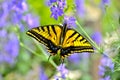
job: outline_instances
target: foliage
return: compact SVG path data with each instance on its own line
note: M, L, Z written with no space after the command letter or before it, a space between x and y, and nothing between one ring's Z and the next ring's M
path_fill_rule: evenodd
M66 80L99 80L97 79L104 80L118 80L120 79L119 75L120 71L120 35L119 37L120 31L120 27L119 29L120 23L119 11L120 7L119 4L119 0L63 0L10 0L0 0L0 18L1 16L0 23L0 80L59 80L57 79ZM42 45L35 40L31 39L30 37L26 35L26 31L31 28L36 27L41 25L56 24L65 24L63 23L67 23L69 27L73 28L86 37L94 47L95 51L95 53L94 54L84 53L76 53L66 58L64 64L59 64L61 63L59 60L59 55L53 56L48 62L48 58L50 54L47 51Z

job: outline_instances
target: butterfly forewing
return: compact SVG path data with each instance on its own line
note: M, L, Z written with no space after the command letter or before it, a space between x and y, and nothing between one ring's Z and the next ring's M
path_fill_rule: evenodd
M47 47L49 52L52 53L56 54L58 49L59 49L58 46L60 43L61 34L62 30L62 27L58 25L48 25L46 26L42 26L34 28L28 31L27 32L28 35L34 38L38 41L43 44Z
M60 41L61 34L62 30L60 26L56 25L49 25L47 26L43 26L35 28L32 29L27 32L27 34L33 37L39 41L45 42L42 40L44 38L51 41L52 42L56 45L59 45ZM39 36L42 36L42 38L39 38Z

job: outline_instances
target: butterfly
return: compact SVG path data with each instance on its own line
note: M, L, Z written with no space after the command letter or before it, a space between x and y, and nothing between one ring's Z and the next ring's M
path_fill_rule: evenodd
M87 52L93 53L94 51L93 47L87 39L85 38L79 33L75 30L71 28L68 28L66 23L65 25L64 25L63 26L61 25L49 25L41 26L34 28L31 29L26 32L26 34L34 38L41 43L45 45L47 49L50 54L50 56L55 55L58 53L60 54L60 59L65 60L63 59L69 56L74 53L78 53Z

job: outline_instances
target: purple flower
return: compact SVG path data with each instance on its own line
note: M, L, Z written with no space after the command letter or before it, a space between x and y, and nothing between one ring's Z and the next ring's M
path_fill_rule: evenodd
M104 78L99 79L101 80L111 80L110 77L111 76L107 76Z
M77 13L80 17L84 17L85 13L85 5L84 0L75 0L76 8Z
M69 16L65 16L64 19L64 23L66 23L68 27L72 27L70 26L76 27L76 23L74 22L77 20L73 17Z
M67 73L68 75L68 71L65 67L65 64L59 64L61 65L57 67L58 72L60 72L60 76L55 76L55 79L58 80L60 79L58 78L66 79Z
M4 16L3 15L3 8L0 7L0 17Z
M27 15L23 17L23 21L27 22L27 23L30 29L31 28L39 26L40 22L39 24L39 17L35 16L34 16L31 14L27 14Z
M102 42L102 36L100 32L94 32L91 37L97 44L101 44Z
M55 3L57 0L50 0L51 3Z
M4 34L6 36L3 36L5 37L1 36L0 37L2 37L2 39L0 43L0 44L4 46L1 46L3 49L0 50L0 63L4 63L3 62L10 64L14 64L15 62L16 57L18 56L19 50L19 43L18 39L16 35L12 33L11 34L7 34L5 31ZM8 39L8 40L7 41L7 39ZM3 44L4 44L5 45L3 45Z
M26 4L25 0L20 0L18 1L14 0L10 0L12 1L6 0L8 1L3 1L1 2L1 6L0 11L1 9L0 14L1 18L0 19L0 27L8 26L13 25L18 25L22 32L24 30L23 21L24 23L24 24L28 24L28 26L32 26L33 28L33 23L34 23L39 21L33 21L36 19L32 16L31 15L31 19L29 15L29 18L30 20L28 21L24 21L25 17L27 14L25 14L28 10L27 4ZM28 18L27 16L26 18ZM37 16L36 18L38 18Z
M47 6L53 6L53 4L57 3L58 0L48 0L45 2Z
M110 59L105 55L103 55L101 59L101 63L99 67L99 73L98 74L100 75L101 79L99 80L111 80L110 77L110 75L104 73L108 72L106 73L111 72L113 72L114 68L114 63L110 60L112 59Z
M9 12L7 1L6 3L4 2L1 4L0 11L1 9L0 13L1 11L0 17L1 15L0 22L0 27L6 26L7 23L6 22L7 16Z
M63 14L63 10L57 6L52 6L51 9L51 13L52 11L51 17L53 17L57 20L59 16L62 16Z
M79 53L74 53L73 55L69 56L68 60L73 63L76 64L80 63L81 59L81 55L77 54Z
M6 30L2 29L1 31L0 29L0 38L4 38L7 34Z
M60 77L58 76L54 76L54 80L59 80Z
M59 7L62 9L64 9L66 5L66 0L58 0L58 2L57 2Z
M101 0L100 6L104 14L106 10L106 6L107 8L110 4L110 0Z
M39 80L48 80L48 78L46 74L45 73L43 68L40 68L40 71Z
M51 13L51 17L55 18L57 20L59 16L61 16L65 13L63 12L66 5L66 0L50 0L50 2L48 2L48 4L50 7Z
M6 26L11 24L15 24L19 22L20 22L21 18L22 15L24 10L17 7L21 7L16 5L18 5L17 2L15 5L14 1L16 0L11 0L13 1L3 1L1 4L1 8L2 12L3 12L1 16L2 18L0 20L1 24L0 25L1 27ZM23 3L20 1L19 5ZM18 2L19 2L19 1L18 0Z
M110 0L101 0L101 3L104 5L109 5L110 4Z
M22 5L20 4L24 1L22 0L17 1L15 0L11 0L11 2L9 2L9 6L7 7L11 7L9 8L14 7L21 9L22 9Z

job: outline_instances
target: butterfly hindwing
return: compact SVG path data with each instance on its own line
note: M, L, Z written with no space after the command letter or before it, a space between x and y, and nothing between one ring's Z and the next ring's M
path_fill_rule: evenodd
M56 54L59 48L58 45L60 44L60 40L62 29L62 27L58 25L45 25L47 26L43 26L37 27L32 29L27 32L28 35L34 38L38 41L46 46L48 50L51 54Z
M77 53L86 52L93 52L94 51L92 45L87 41L88 40L83 37L83 36L73 29L68 29L66 32L66 34L64 38L62 46L63 48L63 52L61 52L61 56L63 56L64 57L69 55L75 52Z

